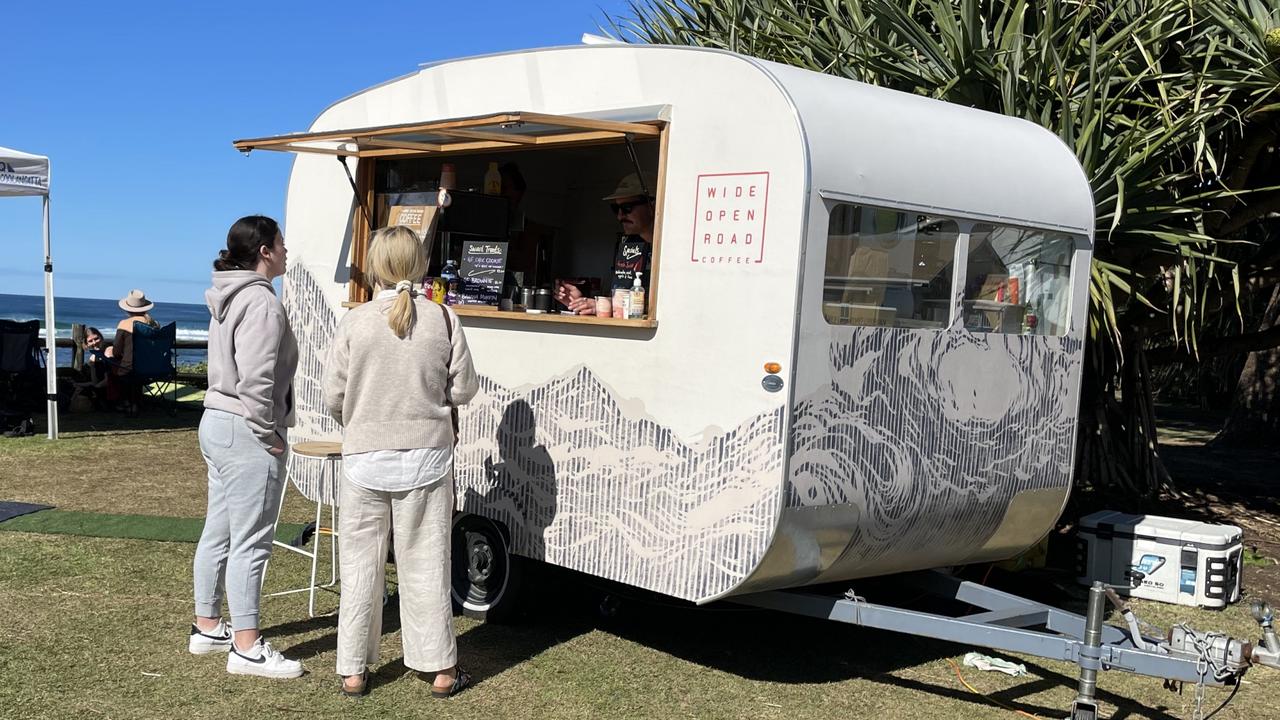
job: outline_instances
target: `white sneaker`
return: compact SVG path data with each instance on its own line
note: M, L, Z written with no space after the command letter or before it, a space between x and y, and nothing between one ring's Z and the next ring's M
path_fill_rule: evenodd
M217 652L228 652L232 646L232 632L225 620L220 619L218 624L214 629L207 632L200 631L196 625L192 623L189 640L189 653L199 655Z
M281 679L296 678L304 673L300 662L287 659L260 636L251 648L243 651L233 646L228 654L227 665L227 673L253 675Z

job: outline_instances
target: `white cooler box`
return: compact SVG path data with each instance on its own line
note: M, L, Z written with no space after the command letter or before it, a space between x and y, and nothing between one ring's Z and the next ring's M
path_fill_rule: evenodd
M1239 600L1241 588L1242 532L1237 526L1209 524L1172 518L1103 511L1081 518L1077 544L1077 573L1079 582L1088 585L1096 580L1129 588L1133 572L1144 575L1139 585L1128 590L1118 589L1121 594L1190 606L1221 607Z

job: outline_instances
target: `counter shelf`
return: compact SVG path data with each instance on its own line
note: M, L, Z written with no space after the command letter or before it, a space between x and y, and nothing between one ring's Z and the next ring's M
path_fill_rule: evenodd
M609 326L616 327L655 328L659 325L656 319L643 318L637 319L599 318L595 316L588 316L552 313L529 313L521 311L504 311L488 305L450 305L458 317L472 317L531 322L592 325L602 327ZM365 303L356 301L345 301L340 304L345 308L357 307Z

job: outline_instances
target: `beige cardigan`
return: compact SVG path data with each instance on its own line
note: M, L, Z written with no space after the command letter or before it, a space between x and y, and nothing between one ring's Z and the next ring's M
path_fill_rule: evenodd
M463 331L455 313L419 296L415 301L416 316L413 330L403 339L397 337L388 325L386 313L395 299L374 300L351 310L338 325L324 370L323 387L326 410L344 429L343 454L353 454L378 450L400 450L450 446L454 443L451 408L470 402L478 390L478 381ZM452 329L452 343L445 325L446 314Z

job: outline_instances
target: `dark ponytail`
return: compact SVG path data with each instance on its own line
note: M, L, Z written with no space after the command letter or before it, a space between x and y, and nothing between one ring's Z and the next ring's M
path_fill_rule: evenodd
M217 259L212 263L215 271L244 270L252 270L256 268L260 255L259 247L272 247L280 230L275 220L265 216L255 215L241 218L232 225L228 233L225 249L220 251Z

